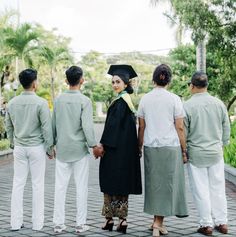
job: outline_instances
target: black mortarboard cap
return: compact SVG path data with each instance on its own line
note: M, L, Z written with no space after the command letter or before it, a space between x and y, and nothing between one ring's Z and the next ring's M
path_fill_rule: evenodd
M121 65L111 65L108 71L108 74L113 76L116 75L120 76L121 75L125 76L127 79L131 79L135 77L137 77L137 75L132 66L131 65L127 65L123 64Z

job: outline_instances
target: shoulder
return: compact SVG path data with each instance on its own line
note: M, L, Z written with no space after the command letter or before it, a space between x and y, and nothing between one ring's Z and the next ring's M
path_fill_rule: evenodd
M167 95L172 98L172 99L176 101L180 101L181 103L181 98L176 94L172 92L168 91L166 91Z
M37 102L39 105L48 107L48 101L45 99L37 95L35 95L35 98Z
M91 101L91 99L87 96L81 93L77 94L81 97L84 102L90 103Z
M194 98L192 97L187 100L183 102L183 104L184 108L188 108L194 105L195 103L194 102Z
M140 103L144 103L149 100L152 99L152 98L154 94L152 89L151 91L147 93L141 97Z
M209 95L213 103L214 103L219 107L224 110L226 110L226 106L223 101L216 97Z
M16 96L9 101L7 105L7 108L11 107L12 105L17 104L20 100L21 102L22 96L23 95L20 95Z

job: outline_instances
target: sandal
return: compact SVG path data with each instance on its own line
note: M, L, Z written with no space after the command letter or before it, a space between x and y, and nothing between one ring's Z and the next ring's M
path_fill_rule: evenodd
M112 218L106 218L107 222L106 220L105 226L102 227L103 230L107 230L112 231L113 229L114 223Z
M122 225L124 221L125 223L126 219L122 219L120 223L117 227L117 231L119 232L123 232L121 233L126 234L127 227L128 225L127 224L123 225Z

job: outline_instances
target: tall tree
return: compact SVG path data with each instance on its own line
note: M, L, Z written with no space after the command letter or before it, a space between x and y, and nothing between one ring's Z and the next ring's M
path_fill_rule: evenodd
M35 32L33 27L29 24L25 23L16 28L15 30L13 27L9 27L3 30L6 37L5 41L7 46L11 48L14 52L15 56L19 58L21 64L20 68L24 68L25 66L25 62L31 60L29 56L29 52L34 49L37 48L37 42L39 35ZM18 75L18 65L16 65L16 75Z
M182 21L181 16L177 15L174 8L172 4L172 0L150 0L152 5L155 6L159 3L166 3L170 4L170 11L165 11L167 12L163 13L167 18L168 21L171 27L175 27L176 28L175 33L175 39L178 47L179 46L183 44L183 42L184 34L186 30L186 28Z
M58 64L62 62L72 62L72 57L69 53L68 49L65 47L49 47L51 48L44 46L46 47L41 47L39 50L39 54L41 57L43 62L44 62L48 65L50 70L51 86L51 92L52 100L54 100L55 96L55 90L54 86L55 80L55 75L57 68Z

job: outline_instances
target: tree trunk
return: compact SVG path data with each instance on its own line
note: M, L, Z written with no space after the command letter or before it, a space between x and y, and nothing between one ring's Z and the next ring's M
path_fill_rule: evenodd
M234 96L229 102L227 106L227 111L229 111L231 107L236 100L236 96Z
M206 73L206 46L204 38L203 40L198 43L196 51L197 68L197 71L200 71Z

